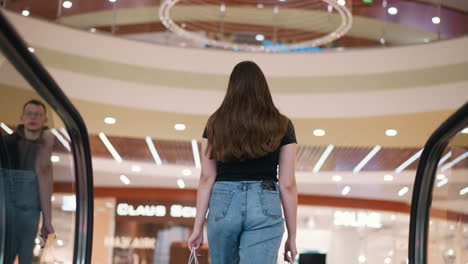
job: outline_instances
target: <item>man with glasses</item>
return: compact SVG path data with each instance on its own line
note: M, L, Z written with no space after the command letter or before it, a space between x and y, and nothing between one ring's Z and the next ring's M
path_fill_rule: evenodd
M11 264L18 255L19 264L31 264L33 260L33 251L40 215L42 211L42 225L40 234L45 240L49 234L54 233L52 225L52 218L51 199L53 186L52 167L50 159L54 142L53 134L45 126L48 120L45 105L37 100L30 100L24 104L21 119L22 124L17 127L14 133L4 138L9 156L10 169L5 173L6 179L5 191L8 192L7 199L7 220L6 229L7 233L6 250L6 263Z

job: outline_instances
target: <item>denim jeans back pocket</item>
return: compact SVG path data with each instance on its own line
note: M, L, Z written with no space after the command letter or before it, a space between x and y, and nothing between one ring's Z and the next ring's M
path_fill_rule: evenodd
M262 190L259 193L260 202L262 209L264 215L270 217L274 219L278 219L282 217L281 200L280 202L279 192L276 191Z
M209 211L209 215L211 215L215 221L219 221L225 217L229 208L234 192L229 191L213 190L210 198Z

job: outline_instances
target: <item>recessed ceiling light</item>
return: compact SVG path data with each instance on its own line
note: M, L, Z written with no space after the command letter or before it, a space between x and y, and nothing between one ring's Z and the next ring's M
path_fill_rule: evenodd
M56 242L58 246L63 246L64 244L63 240L60 239L59 238Z
M468 127L466 128L465 128L460 132L463 134L468 134Z
M108 0L109 2L114 3L118 0Z
M432 23L437 24L439 24L441 21L440 17L436 17L438 16L432 18Z
M345 186L342 190L341 194L343 195L347 195L350 191L351 188L349 186Z
M135 165L134 164L131 168L131 171L134 172L141 172L142 170L141 166Z
M393 175L387 174L385 175L384 176L384 181L393 181L394 177Z
M453 249L449 249L447 252L447 254L452 256L453 254L454 256L454 252L455 253Z
M29 16L30 15L30 11L26 9L24 10L20 13L24 16Z
M259 41L263 41L265 39L263 34L257 34L255 37L256 40Z
M381 37L380 39L380 43L383 45L386 43L385 38Z
M446 178L447 177L443 174L438 174L437 176L437 180L442 180Z
M223 13L226 11L226 7L225 4L221 4L220 7L220 12L224 12Z
M384 259L384 263L389 264L391 263L391 258L388 257Z
M192 173L193 172L189 169L183 169L182 172L183 175L186 176L190 176Z
M71 1L64 1L62 4L63 7L66 8L71 8L73 4Z
M344 0L338 0L337 3L342 6L345 6L346 5L346 1Z
M338 182L342 180L342 176L338 175L334 175L333 177L332 175L332 179L334 182Z
M116 118L112 117L108 117L104 118L104 123L111 125L112 125L116 123Z
M32 47L28 47L28 50L32 53L36 52L34 51L36 50Z
M287 1L285 0L279 0L277 1L283 2Z
M396 215L392 214L391 216L391 220L394 221L396 220Z
M186 129L186 125L181 123L176 124L174 125L174 129L178 131L182 131Z
M96 28L93 27L88 30L92 33L96 32Z
M395 7L389 7L391 8L387 8L389 9L387 10L390 15L396 15L398 13L398 9Z
M182 189L185 188L185 183L183 179L178 179L177 182L178 187Z
M389 136L396 136L398 133L398 131L394 129L387 129L385 132L386 135Z
M459 195L464 195L468 193L468 186L466 187L465 187L459 191Z
M361 263L365 263L366 261L366 257L363 255L361 255L358 257L358 261Z
M265 6L263 4L259 3L258 5L257 3L257 8L262 8Z
M125 185L129 185L130 183L130 179L125 175L120 175L120 179Z
M316 129L313 131L313 135L316 136L324 136L326 134L325 130L321 129Z
M448 183L448 179L446 178L445 178L441 180L435 185L440 188L441 187Z
M401 188L398 192L398 194L400 197L406 194L409 190L409 188L405 186L406 187Z
M55 155L52 155L50 159L51 159L52 162L56 163L60 161L60 157Z

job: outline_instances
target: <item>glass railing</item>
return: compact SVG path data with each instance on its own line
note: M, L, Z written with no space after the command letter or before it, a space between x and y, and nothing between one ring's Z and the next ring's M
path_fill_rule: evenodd
M131 39L172 46L225 49L237 51L278 52L311 52L334 49L351 48L383 47L426 43L468 35L468 8L462 1L434 0L411 1L403 0L361 0L263 1L159 1L139 0L133 1L111 0L64 0L10 1L6 0L1 2L5 9L30 17L45 19L49 21L95 33L104 33Z

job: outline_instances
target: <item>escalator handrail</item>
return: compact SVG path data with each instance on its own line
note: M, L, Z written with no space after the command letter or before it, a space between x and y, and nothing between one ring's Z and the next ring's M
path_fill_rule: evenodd
M439 161L450 140L468 124L468 103L466 103L451 116L434 132L426 143L422 152L416 174L413 191L411 207L409 240L408 255L409 263L414 264L427 264L427 251L428 227L432 200L433 186L436 178L435 176Z
M93 230L93 182L91 156L89 140L87 129L82 117L74 106L36 57L27 49L28 47L24 41L9 22L0 8L0 49L8 60L32 87L51 107L59 116L63 121L71 139L71 144L74 163L74 172L76 184L76 204L75 239L73 259L73 263L78 264L84 264L91 263L92 238Z

